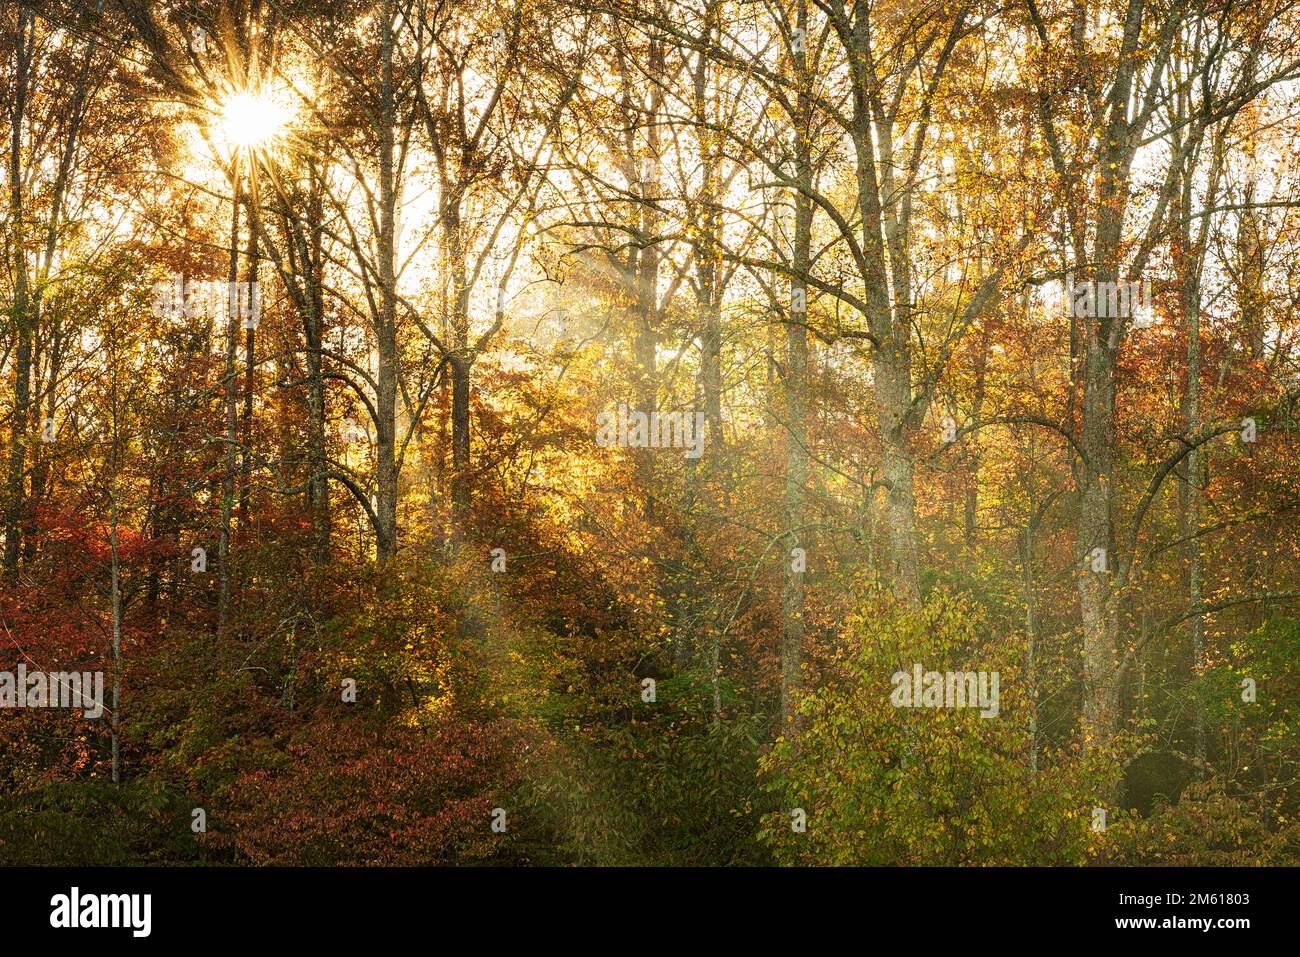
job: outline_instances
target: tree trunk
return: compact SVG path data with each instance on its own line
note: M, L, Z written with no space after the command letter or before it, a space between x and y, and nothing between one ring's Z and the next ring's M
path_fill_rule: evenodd
M397 553L397 507L398 473L396 458L396 416L397 382L395 245L396 241L396 200L394 142L395 110L393 15L391 8L385 9L381 47L381 94L379 164L380 189L379 252L380 313L376 325L378 359L376 401L376 560L382 567Z
M253 421L256 330L242 315L239 320L244 327L244 364L240 431L241 437L238 507L238 524L246 537L249 520L253 447ZM248 284L249 315L252 315L258 271L257 262L257 231L255 191L250 189L247 197L249 226L246 260L246 280ZM243 304L241 295L240 307L236 312L242 312Z
M323 370L324 315L322 238L323 234L322 196L323 184L319 176L313 174L312 193L309 203L311 228L310 242L303 244L302 257L306 287L306 307L303 317L308 375L308 507L311 515L313 542L313 561L319 565L328 564L330 557L331 518L326 447L326 391Z
M228 302L223 387L226 425L221 486L221 520L218 549L218 600L217 637L225 637L229 627L233 586L232 566L232 516L234 508L238 435L238 396L236 366L239 320ZM228 295L233 296L238 277L241 177L239 160L236 156L231 163L232 211L227 286Z
M471 379L473 359L471 352L469 312L470 292L467 274L466 251L461 218L461 195L455 183L444 182L444 193L448 195L442 211L445 250L451 287L448 336L451 353L448 363L451 383L451 435L452 469L450 481L452 516L451 538L454 544L463 541L467 528L471 498L470 467L471 445Z
M34 15L25 9L18 13L17 42L14 72L14 98L10 108L11 134L9 165L9 187L10 247L15 280L13 307L16 329L14 401L6 491L4 568L7 577L12 579L18 566L23 515L27 441L30 433L31 363L34 323L29 300L28 265L26 260L22 174L23 125L25 116L35 33Z
M870 60L870 38L867 14L861 12L855 19L850 53L853 90L852 136L856 155L857 203L861 219L863 268L868 320L875 342L872 355L879 435L882 448L882 472L887 491L885 509L891 555L894 593L908 606L918 606L920 592L914 490L914 460L909 443L912 405L909 302L905 255L898 254L906 248L906 223L890 232L896 259L894 281L900 314L896 317L890 301L890 277L886 264L884 222L879 174L882 167L887 170L893 161L886 131L882 129L881 161L876 162L877 136L872 119L872 97L877 95L878 86Z
M1086 320L1081 444L1085 457L1080 466L1079 512L1076 531L1081 563L1078 580L1083 633L1084 680L1083 733L1086 746L1105 744L1111 737L1118 709L1118 690L1115 683L1118 619L1111 598L1113 539L1111 482L1114 454L1114 358L1098 331L1096 321ZM1094 571L1094 549L1102 549Z
M794 192L795 223L792 256L791 308L786 327L786 357L784 377L786 444L784 510L786 533L782 557L783 565L781 656L781 729L787 729L794 717L795 698L802 685L802 666L805 637L805 554L796 559L793 550L807 544L800 536L804 520L808 466L807 434L808 316L808 286L805 278L811 265L811 232L813 212L811 199L812 167L809 127L811 104L806 91L809 82L806 45L794 54L794 68L801 89L793 132L796 162L796 176L800 189ZM801 0L797 8L796 27L806 31L808 18L806 4Z

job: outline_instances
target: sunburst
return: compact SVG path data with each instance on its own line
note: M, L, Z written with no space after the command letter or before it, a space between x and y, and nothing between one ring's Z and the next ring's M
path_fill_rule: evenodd
M247 151L266 150L283 138L293 118L293 111L287 98L270 89L245 89L232 91L219 102L213 130L220 144L229 151L242 150Z

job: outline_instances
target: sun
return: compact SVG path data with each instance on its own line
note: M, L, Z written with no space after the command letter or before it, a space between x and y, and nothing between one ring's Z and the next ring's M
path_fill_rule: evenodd
M265 91L235 90L219 103L216 128L220 138L232 149L252 150L265 148L282 136L292 117L292 112L279 98Z

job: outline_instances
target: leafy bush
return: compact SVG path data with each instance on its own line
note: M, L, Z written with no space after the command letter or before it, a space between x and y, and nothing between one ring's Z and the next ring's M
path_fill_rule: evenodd
M784 809L767 817L760 837L782 862L849 865L1076 864L1087 862L1094 838L1089 810L1098 803L1114 762L1064 753L1050 755L1036 774L1029 769L1028 703L1023 682L1018 636L982 634L983 615L971 601L936 591L919 611L908 612L877 596L847 623L838 645L822 663L824 683L801 700L794 732L782 738L764 760L765 785ZM985 719L976 708L904 708L891 704L892 674L910 669L920 662L926 671L983 671L999 673L999 714ZM806 834L793 830L791 813L801 807L807 816Z

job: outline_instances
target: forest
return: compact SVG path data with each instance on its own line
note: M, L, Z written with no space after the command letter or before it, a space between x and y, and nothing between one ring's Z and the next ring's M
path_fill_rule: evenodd
M1273 0L0 0L0 865L321 866L1300 865L1300 4Z

